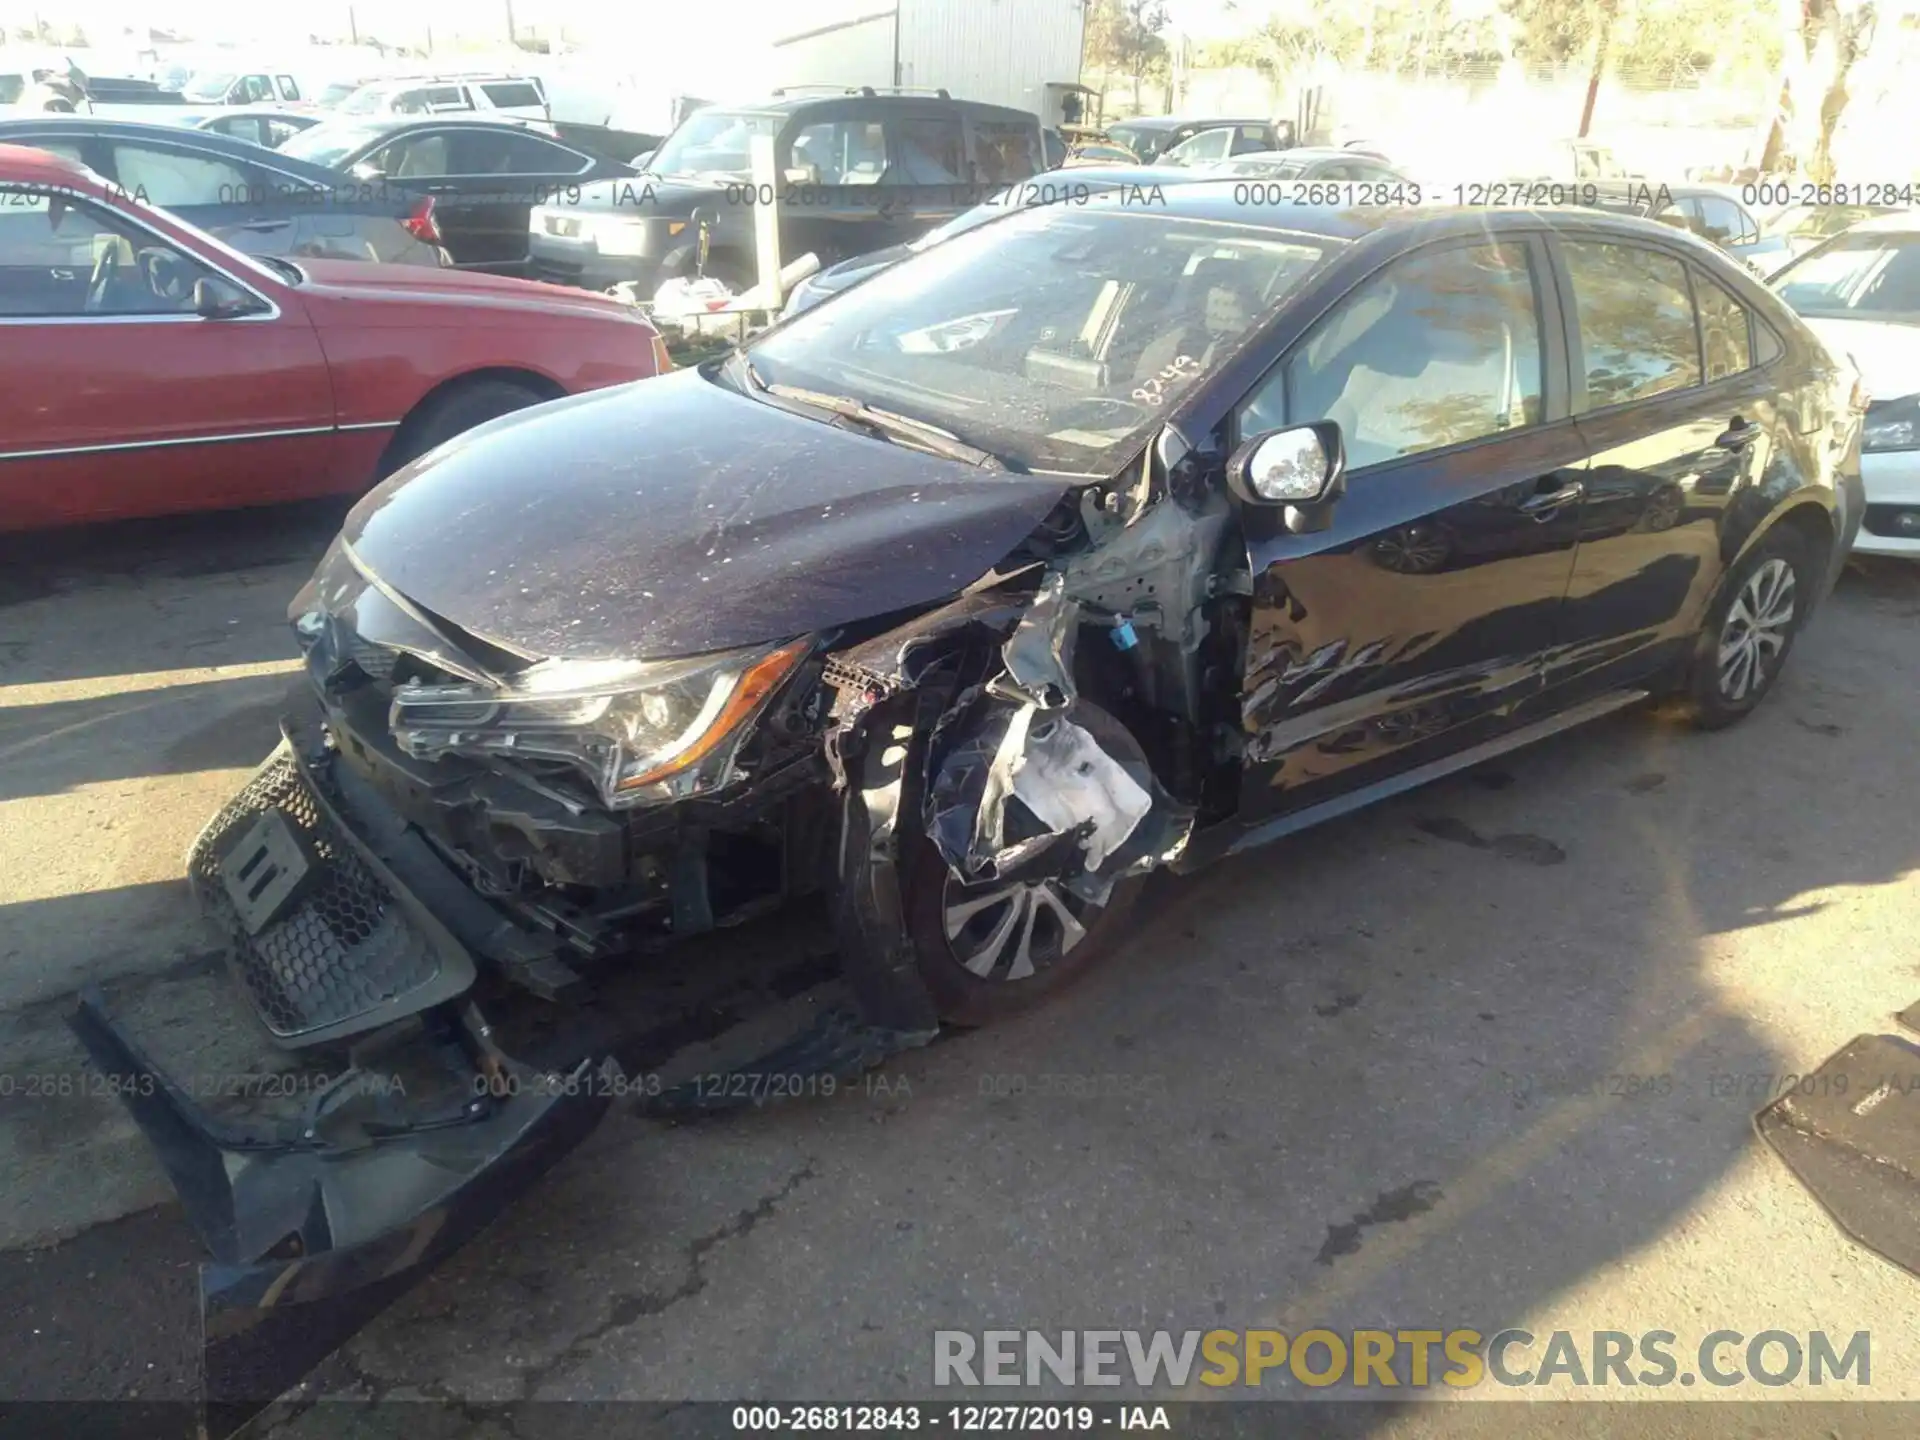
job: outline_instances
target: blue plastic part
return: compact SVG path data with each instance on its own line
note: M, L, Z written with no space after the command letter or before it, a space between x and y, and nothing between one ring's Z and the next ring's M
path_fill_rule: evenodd
M1132 650L1138 643L1138 637L1130 621L1122 620L1113 629L1111 633L1113 642L1117 648L1123 652Z

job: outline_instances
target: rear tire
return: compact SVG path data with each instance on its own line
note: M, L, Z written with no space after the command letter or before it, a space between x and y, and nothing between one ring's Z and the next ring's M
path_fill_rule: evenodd
M1817 594L1819 581L1805 537L1797 530L1781 524L1764 539L1736 567L1710 610L1697 639L1688 681L1687 709L1695 727L1715 731L1736 723L1760 705L1781 672L1795 638Z
M983 1026L1041 1003L1095 966L1121 938L1129 912L1145 885L1145 875L1117 879L1105 905L1094 905L1054 883L963 885L921 829L915 816L902 845L902 911L916 954L917 969L944 1022L961 1027ZM1150 774L1143 752L1120 721L1084 701L1075 706L1072 717L1137 778Z
M467 382L442 394L409 418L389 460L386 473L393 473L442 444L486 422L545 401L549 397L528 385L515 381L484 379Z

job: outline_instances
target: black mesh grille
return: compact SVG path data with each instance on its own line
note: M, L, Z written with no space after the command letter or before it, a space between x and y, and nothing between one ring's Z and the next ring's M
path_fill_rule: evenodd
M364 864L316 803L291 756L283 751L271 758L205 829L188 858L188 876L201 903L230 933L238 975L263 1022L277 1037L292 1038L351 1019L433 981L441 963L429 942L405 919L383 882ZM279 809L303 840L319 871L308 894L290 913L253 936L247 935L228 899L218 871L224 852L268 809Z

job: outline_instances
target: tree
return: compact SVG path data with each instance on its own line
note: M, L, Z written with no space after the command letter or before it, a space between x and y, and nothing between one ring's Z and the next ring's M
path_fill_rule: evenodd
M1877 0L1779 0L1779 19L1783 34L1783 56L1776 103L1769 119L1759 164L1762 171L1784 168L1790 160L1816 183L1830 183L1834 177L1832 140L1849 98L1848 76L1871 44L1878 16Z
M1170 22L1166 0L1091 0L1088 10L1085 41L1087 55L1101 70L1130 77L1136 110L1142 105L1142 88L1147 75L1168 61L1168 47L1161 33Z

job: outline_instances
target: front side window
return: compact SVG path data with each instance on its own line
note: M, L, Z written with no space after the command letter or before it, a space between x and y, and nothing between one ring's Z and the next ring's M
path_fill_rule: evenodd
M192 314L195 283L208 278L224 285L205 265L156 236L87 201L29 188L0 189L0 315L9 318L56 318L156 316Z
M302 98L300 88L292 76L286 75L281 75L277 77L281 97L290 101L297 101Z
M804 125L791 138L787 170L796 183L822 185L871 185L879 183L888 166L883 124L875 121L837 120Z
M371 173L396 179L423 179L444 177L454 173L448 135L443 132L430 132L396 141L369 157L366 163Z
M1234 132L1228 129L1215 129L1198 134L1171 148L1164 157L1164 164L1190 166L1220 161L1226 158Z
M482 92L492 105L498 108L533 107L538 108L542 103L540 93L528 82L484 84L480 86Z
M1256 323L1295 290L1336 242L1257 227L1182 220L1160 213L1105 205L1098 195L1087 206L1039 205L1005 216L889 268L750 345L747 354L766 381L855 398L938 425L1001 457L1012 468L1088 474L1111 472L1178 401L1242 343Z
M1743 212L1729 200L1718 196L1707 195L1699 197L1697 203L1704 237L1720 244L1742 243L1758 236L1748 234L1748 226Z
M269 77L261 74L245 76L242 88L242 98L247 103L260 103L272 101L275 97Z
M507 131L500 134L465 133L459 136L451 162L457 174L502 174L568 176L582 174L591 163L588 158L564 147L527 135Z
M1230 153L1234 155L1259 152L1273 148L1273 136L1262 127L1241 126L1234 129Z
M1596 408L1643 399L1701 384L1701 364L1694 314L1684 264L1671 256L1633 246L1591 241L1564 241L1561 248L1572 285L1582 353L1575 370L1583 368L1589 407Z
M1324 419L1340 424L1350 465L1355 469L1487 437L1539 422L1543 413L1543 363L1534 275L1524 244L1492 243L1422 252L1394 262L1349 294L1243 403L1237 427L1243 436Z

